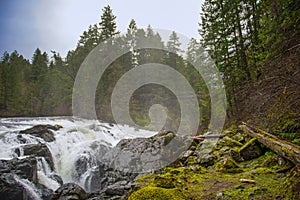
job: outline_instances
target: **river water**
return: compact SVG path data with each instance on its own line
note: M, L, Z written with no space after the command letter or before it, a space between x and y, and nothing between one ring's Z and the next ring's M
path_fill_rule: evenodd
M55 190L60 186L55 179L51 178L53 174L57 174L63 179L64 183L70 182L74 182L80 185L88 191L89 187L88 181L89 175L97 165L97 160L102 159L95 156L100 154L92 147L96 144L100 144L109 147L113 147L121 140L126 138L149 137L153 136L156 133L146 130L140 130L124 125L119 125L102 122L95 120L89 120L70 117L36 117L34 118L0 118L0 159L11 159L17 156L14 149L18 149L21 153L20 157L22 157L22 147L25 145L43 143L47 145L52 155L55 167L54 171L51 170L47 161L43 158L38 158L38 179L39 183L43 184L50 189ZM20 131L40 124L60 125L64 128L54 131L55 141L51 142L45 142L43 139L29 135L24 134L23 136L26 140L26 144L22 144L17 137ZM81 158L86 158L89 162L86 172L80 178L74 177L74 173L76 161ZM34 190L29 182L26 187L30 188ZM21 183L26 185L26 181L19 180L23 182ZM38 193L33 195L38 195Z

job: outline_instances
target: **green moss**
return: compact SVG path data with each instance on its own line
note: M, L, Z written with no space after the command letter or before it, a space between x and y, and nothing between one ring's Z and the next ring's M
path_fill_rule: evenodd
M226 158L222 161L216 164L218 165L215 166L215 170L219 172L236 173L238 173L243 171L240 167L231 157L228 157Z
M282 198L289 199L300 199L300 189L299 191L300 183L300 165L298 165L294 167L294 168L288 175L278 193L279 196L280 194Z
M226 142L222 145L227 146L243 146L243 144L235 140L230 138L230 137L225 136L225 137L222 139Z
M278 178L276 173L269 172L268 170L263 169L259 169L260 173L261 174L254 174L250 172L251 173L242 174L241 178L255 179L255 184L241 183L237 184L236 186L232 188L228 188L223 192L225 196L229 197L225 199L232 200L238 200L259 199L276 199L278 191L282 185L282 183Z
M128 200L175 200L173 199L182 200L187 199L180 190L176 189L167 189L163 188L155 187L148 186L141 189L132 193L129 197Z
M265 156L277 156L277 154L273 152L267 151L266 153L265 151Z
M154 178L155 185L158 187L170 189L171 188L175 188L174 179L170 177L158 176Z
M253 138L250 140L239 149L239 152L243 151L245 149L256 142L257 139L255 138Z
M187 165L193 165L197 164L197 157L195 156L189 156L186 161Z

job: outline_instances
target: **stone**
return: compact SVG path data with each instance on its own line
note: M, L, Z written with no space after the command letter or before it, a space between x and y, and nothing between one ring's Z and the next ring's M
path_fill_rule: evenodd
M31 157L22 159L15 158L11 160L2 160L0 161L1 163L0 173L12 173L17 175L22 178L27 179L32 182L35 183L37 183L37 162L35 158Z
M23 146L23 151L25 156L28 155L38 157L44 157L47 162L49 165L51 170L53 171L54 169L54 164L53 159L51 153L46 144L30 144ZM15 149L15 153L19 155L17 156L21 156L19 150L20 149Z
M60 187L52 194L51 199L52 200L83 200L87 199L87 194L83 188L82 188L78 185L74 183L66 183Z
M0 177L0 196L2 200L18 200L29 199L26 190L22 186L17 183L13 177L13 174L2 174L1 172Z
M25 130L22 130L18 133L23 134L28 134L32 135L36 137L42 138L43 140L47 142L51 142L55 141L55 138L53 132L51 130L57 131L58 130L63 127L59 125L37 125L33 127Z
M11 160L1 160L0 163L0 195L1 199L6 200L16 200L31 199L30 195L27 191L16 179L16 178L21 179L26 179L32 182L33 183L37 184L37 166L36 159L31 157L22 159L15 158Z

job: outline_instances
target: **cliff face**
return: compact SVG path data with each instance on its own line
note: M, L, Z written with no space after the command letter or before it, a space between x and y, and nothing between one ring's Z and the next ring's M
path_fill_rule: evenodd
M300 50L300 44L296 44L291 46L283 52L272 57L262 66L260 75L258 74L257 79L250 82L239 89L238 98L236 102L236 111L234 119L238 121L245 121L249 120L250 122L275 133L295 133L300 131Z

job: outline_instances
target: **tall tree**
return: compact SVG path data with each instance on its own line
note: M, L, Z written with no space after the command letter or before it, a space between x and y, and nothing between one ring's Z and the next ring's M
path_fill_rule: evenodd
M106 40L120 33L117 30L117 26L115 20L116 20L116 16L114 15L110 6L109 5L105 7L104 7L102 11L103 11L101 18L101 22L99 23L101 35L101 38L104 40Z
M181 43L177 34L174 30L169 37L169 41L167 43L167 49L172 52L176 54L179 53L183 52L182 51L180 47L181 45Z

